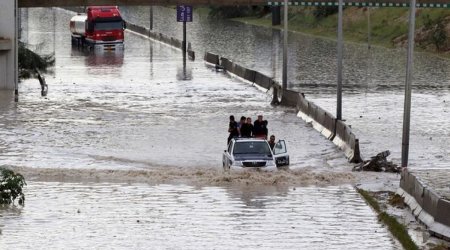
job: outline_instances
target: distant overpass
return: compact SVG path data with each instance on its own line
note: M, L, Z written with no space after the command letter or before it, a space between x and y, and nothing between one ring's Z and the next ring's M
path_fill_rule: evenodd
M203 0L18 0L18 8L37 7L56 7L79 6L106 5L148 6L152 5L159 6L168 6L181 4L199 6L220 6L271 5L282 5L283 0ZM409 5L410 0L344 0L345 5L350 6L362 6L397 7L405 7ZM288 2L291 5L304 5L308 6L315 5L335 5L339 0L292 0ZM422 7L450 7L450 0L417 0L417 4Z

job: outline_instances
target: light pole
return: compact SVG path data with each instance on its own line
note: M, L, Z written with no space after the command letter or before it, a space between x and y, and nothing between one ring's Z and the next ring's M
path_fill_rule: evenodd
M402 150L401 167L406 168L408 165L409 145L410 129L411 98L412 86L413 56L414 49L415 25L416 0L410 0L409 26L408 41L407 59L406 74L405 93L404 106L403 125L402 146Z
M283 60L282 80L282 88L283 90L287 89L287 61L288 48L287 50L288 42L288 0L285 0L284 3L284 31Z
M343 54L343 20L342 22L343 16L343 0L339 0L338 7L338 34L337 55L338 59L337 76L337 112L336 116L337 120L342 120L342 70L343 64L342 66Z

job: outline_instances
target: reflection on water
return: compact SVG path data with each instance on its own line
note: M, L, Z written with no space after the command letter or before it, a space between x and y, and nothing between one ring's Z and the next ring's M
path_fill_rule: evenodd
M193 80L193 76L192 69L190 65L187 65L187 60L186 55L184 55L182 61L182 65L178 65L177 68L177 80L184 81L189 81Z
M49 183L30 182L26 190L28 203L21 209L0 209L0 228L2 232L0 244L8 249L41 249L49 247L53 249L140 249L148 248L159 249L342 249L395 249L394 244L385 228L379 224L374 213L361 199L351 186L309 187L305 188L261 187L240 188L226 187L204 187L181 185L164 185L150 186L146 185Z
M124 62L124 52L122 51L93 51L86 55L86 66L89 67L114 66L118 68L122 66Z

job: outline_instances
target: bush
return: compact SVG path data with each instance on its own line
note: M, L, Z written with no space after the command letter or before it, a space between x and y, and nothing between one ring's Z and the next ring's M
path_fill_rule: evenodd
M330 15L332 15L338 13L338 6L319 6L314 9L313 14L316 19L321 19L326 17Z
M209 17L214 18L224 18L222 19L231 18L235 18L251 16L260 16L263 14L268 12L269 10L268 8L257 6L222 6L220 7L211 7L211 10L209 14Z
M439 22L435 27L433 30L432 36L431 39L435 46L436 46L436 50L439 51L444 47L447 40L447 35L444 24L441 22Z
M435 46L437 51L441 51L440 50L445 47L447 40L447 33L445 29L444 21L442 17L437 18L433 20L430 16L430 15L427 14L422 17L423 24L425 29L430 31L428 38L428 40L432 42Z
M23 186L26 185L24 178L21 174L15 172L9 169L4 168L0 167L0 204L13 204L17 198L19 205L24 205L25 197L22 191Z

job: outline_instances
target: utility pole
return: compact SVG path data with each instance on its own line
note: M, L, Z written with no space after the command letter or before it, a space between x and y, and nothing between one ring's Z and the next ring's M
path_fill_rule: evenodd
M338 37L337 54L338 58L337 79L337 112L336 116L337 120L342 120L342 71L343 49L343 20L342 22L343 16L343 0L339 0L338 15Z
M19 34L18 36L19 28L19 21L20 17L19 15L18 0L15 0L14 5L14 21L15 35L13 40L14 44L14 77L15 89L14 94L15 92L14 98L15 102L19 101L18 80L18 56L19 44L18 40Z
M409 24L408 43L407 57L406 74L405 93L404 106L403 125L402 148L401 167L406 168L408 165L409 145L410 129L411 98L412 86L413 56L414 49L415 25L416 0L411 0L410 3Z
M150 25L149 29L152 30L153 30L153 6L150 6Z
M284 3L284 31L283 60L282 80L282 89L285 90L287 89L287 67L288 57L287 59L288 50L287 45L288 47L288 0L285 0Z

